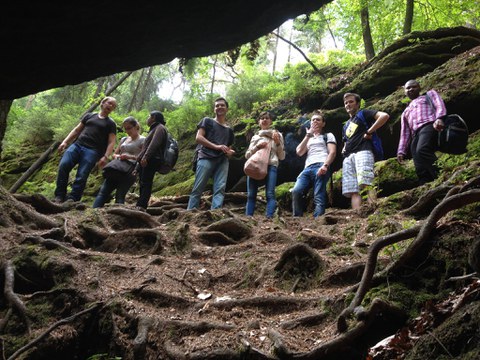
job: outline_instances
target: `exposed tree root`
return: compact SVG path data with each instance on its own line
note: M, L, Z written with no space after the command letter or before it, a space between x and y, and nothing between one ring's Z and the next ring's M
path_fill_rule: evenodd
M393 263L377 275L382 278L385 274L395 272L409 261L417 252L428 238L439 220L450 211L455 210L472 203L480 202L480 189L475 189L454 195L445 199L438 205L434 209L425 221L419 233L416 238L399 258Z
M273 344L273 353L280 359L287 359L291 358L291 354L289 350L285 345L283 339L283 337L279 332L272 328L270 328L267 333L269 337Z
M141 360L145 359L146 350L148 333L153 324L153 319L149 317L141 317L138 321L137 330L137 335L133 342L133 351L135 360Z
M77 318L87 313L93 312L99 308L103 304L97 303L91 307L87 309L81 311L69 317L63 319L53 324L45 331L42 334L26 345L14 352L7 360L13 360L17 358L26 351L33 347L47 336L54 330L58 327L65 324L72 322Z
M145 223L152 228L162 225L148 213L136 210L125 208L113 207L106 210L107 213L110 214L122 216L130 220L139 220Z
M35 236L26 236L22 243L36 244L40 245L44 247L48 250L57 249L61 249L69 253L77 253L73 249L62 243L56 240L50 239L44 239L43 237L33 235Z
M321 323L327 318L328 314L329 313L323 312L320 313L306 316L287 321L282 322L280 325L281 328L289 330L301 326L307 327L310 326L315 326Z
M362 349L366 350L380 340L395 332L404 322L406 318L406 314L399 309L380 299L376 298L372 302L370 309L366 312L362 312L362 321L358 322L356 326L347 332L324 344L306 353L294 354L292 359L303 360L317 360L358 359L365 358L366 353L357 353Z
M14 194L13 196L18 200L25 203L29 204L34 207L37 212L44 214L55 214L64 212L70 210L69 207L63 206L63 204L58 204L53 202L49 200L44 196L40 194L33 194L29 195L25 194Z
M444 197L454 186L444 184L428 191L419 198L415 204L408 208L401 211L402 214L407 215L417 215L425 212L429 209L432 208L439 199Z
M7 260L4 265L3 269L4 269L5 282L4 287L4 293L5 297L12 309L16 310L16 311L22 320L26 328L27 333L30 334L30 320L28 319L26 307L14 291L14 274L15 270L13 265L11 261Z
M197 233L198 236L201 243L202 243L209 246L220 246L233 245L237 244L237 242L228 236L223 233L219 231L202 231Z
M139 298L153 302L157 306L165 307L174 305L178 307L187 307L193 303L191 301L182 297L169 294L155 290L146 289L143 287L139 287L141 288L131 290L130 293Z
M337 327L340 332L347 330L347 317L351 315L356 306L360 304L369 288L374 272L379 251L385 247L417 235L416 238L399 258L376 276L378 279L389 273L394 273L400 268L404 266L410 259L416 255L421 247L430 236L436 225L439 219L451 211L466 205L480 201L480 190L476 189L448 197L435 207L429 216L422 225L416 226L410 229L401 231L381 238L377 240L370 246L367 261L366 267L356 294L350 305L342 311L337 321Z
M26 223L34 224L37 228L46 229L50 229L58 226L57 221L51 219L51 218L37 212L29 205L17 200L0 185L0 199L3 205L3 209L2 223L4 223L6 227L15 224L28 224Z
M283 308L289 308L290 310L293 308L304 308L307 306L313 306L319 303L322 300L318 298L305 298L287 297L279 296L277 297L258 297L220 301L211 303L210 306L221 309L230 309L234 307L240 307L245 308L252 307L265 309L266 311L274 313L281 312Z
M188 321L166 320L161 320L155 323L155 327L159 329L163 329L174 330L183 333L189 333L202 334L213 330L217 330L230 331L236 329L236 325L231 325L220 323L216 323L204 321Z

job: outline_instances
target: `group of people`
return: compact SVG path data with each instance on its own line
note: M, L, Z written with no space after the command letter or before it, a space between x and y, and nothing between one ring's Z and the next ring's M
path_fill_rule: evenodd
M374 165L375 159L372 139L375 132L389 120L389 116L386 112L369 109L361 109L361 96L354 93L345 93L343 97L345 109L349 116L342 133L343 147L341 153L343 157L342 170L342 194L351 200L351 209L360 209L362 202L362 193L366 190L369 199L375 199L375 191L370 188L374 180ZM436 166L437 134L444 129L443 119L446 115L446 107L440 95L432 89L422 96L420 85L416 80L408 80L404 87L405 93L411 101L401 116L401 133L397 153L397 162L402 163L410 150L420 185L435 180L439 172ZM304 168L296 179L292 192L292 216L303 216L305 206L304 201L306 193L313 187L313 218L324 215L327 202L327 184L331 176L330 167L337 154L337 142L334 134L325 132L326 120L321 110L315 110L312 115L305 136L296 148L296 155L301 156L306 155ZM266 201L266 217L272 217L276 207L275 190L278 163L285 158L282 135L275 130L269 130L273 119L270 113L261 113L259 119L260 131L253 137L246 153L247 159L269 141L273 142L267 176L265 180ZM247 184L248 193L246 211L246 215L253 215L259 182L248 177Z
M136 204L138 209L145 210L150 200L154 176L161 162L160 149L166 146L167 134L163 113L152 110L147 121L149 131L147 137L141 136L138 120L127 116L122 125L127 135L121 139L118 147L114 150L116 139L116 124L108 115L118 106L114 97L107 97L102 100L99 113L87 114L58 147L60 152L65 151L59 165L55 194L55 202L79 201L83 194L89 174L97 162L100 168L106 165L111 156L135 164L134 171L126 176L105 179L92 207L102 207L110 198L112 192L116 189L115 202L122 204L138 173L140 186L140 194ZM344 106L349 118L343 130L342 194L351 199L351 207L358 210L362 203L362 193L374 183L374 150L372 140L373 134L389 120L387 112L361 108L361 96L354 93L345 93L343 97ZM410 80L404 85L405 93L411 100L401 117L401 134L396 159L402 164L410 149L420 184L433 180L437 177L436 158L436 134L444 128L443 118L446 114L445 103L434 89L420 96L420 84L415 80ZM211 178L213 182L211 210L223 207L229 167L229 158L234 155L234 132L227 124L226 116L229 108L227 100L221 96L214 101L215 118L205 117L197 125L196 139L198 156L193 187L187 206L188 210L199 208L202 194ZM304 201L306 193L313 187L314 218L323 215L327 204L327 184L331 176L331 166L337 156L337 141L333 133L325 132L326 120L321 110L314 110L304 137L295 149L299 157L306 155L304 168L298 176L292 191L292 216L303 216L305 206ZM259 185L265 184L266 204L265 214L268 219L273 217L277 207L275 192L279 162L285 159L285 148L282 134L271 127L275 118L271 112L265 111L259 115L258 121L259 130L252 138L245 154L247 159L261 149L270 146L267 175L263 181L247 177L247 199L245 215L254 216ZM78 163L78 169L70 192L67 196L68 175Z
M57 176L54 202L61 203L68 201L81 201L87 182L88 176L96 164L102 169L111 158L132 163L132 171L128 173L120 173L116 176L106 178L103 183L93 204L94 208L103 207L110 198L113 191L115 191L115 203L121 204L125 203L126 194L139 176L140 194L135 206L140 210L146 210L151 194L154 176L161 159L161 150L165 145L167 136L164 117L160 111L152 111L147 120L149 131L146 137L140 134L140 124L134 117L130 116L124 119L122 126L127 135L120 140L119 145L114 151L117 127L115 122L109 117L110 113L116 109L117 103L115 98L109 96L100 101L100 113L86 114L77 125L60 144L58 149L63 155L60 162ZM76 175L71 187L71 191L67 194L67 189L70 171L78 164Z

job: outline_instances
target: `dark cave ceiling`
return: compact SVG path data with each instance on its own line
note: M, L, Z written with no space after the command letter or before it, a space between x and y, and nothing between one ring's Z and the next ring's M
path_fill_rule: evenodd
M0 43L3 49L0 59L0 99L14 99L48 89L91 80L99 77L169 62L175 58L205 56L225 51L258 38L268 33L289 19L318 9L331 0L258 0L194 1L188 0L183 2L145 1L126 2L88 1L53 3L19 1L10 3L0 16Z

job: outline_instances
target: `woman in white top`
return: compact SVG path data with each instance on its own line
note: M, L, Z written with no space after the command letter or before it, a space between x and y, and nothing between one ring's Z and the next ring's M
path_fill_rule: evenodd
M139 134L140 128L138 121L133 117L130 116L125 118L122 125L128 136L121 139L119 145L116 149L113 158L132 162L132 170L136 163L138 155L142 149L145 137ZM135 177L132 173L126 174L118 172L118 176L106 178L103 183L95 200L93 206L93 208L103 207L110 198L113 191L116 189L115 199L115 203L120 204L124 204L126 195L128 191L135 181Z
M263 111L259 116L258 123L260 127L260 131L252 137L249 147L244 156L248 159L257 151L267 146L270 141L272 143L267 174L265 180L257 180L247 177L247 188L248 194L247 198L246 211L246 216L253 216L255 208L258 189L260 183L265 181L266 198L267 202L266 209L266 218L272 218L276 209L275 189L277 180L277 171L279 160L285 159L284 141L281 133L276 130L270 128L274 119L274 115L267 111Z

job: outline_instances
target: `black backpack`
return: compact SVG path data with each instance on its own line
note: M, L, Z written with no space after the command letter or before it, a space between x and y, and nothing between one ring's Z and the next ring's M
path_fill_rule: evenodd
M468 137L469 135L468 127L464 120L457 114L446 115L442 120L445 126L443 130L438 133L438 151L449 154L463 154L467 152ZM435 112L435 107L429 95L426 93L425 95L428 102Z
M161 174L166 174L170 172L175 170L174 168L178 159L179 153L179 149L177 140L173 138L169 132L165 129L167 134L167 138L165 147L163 150L162 159L159 168L156 170Z

